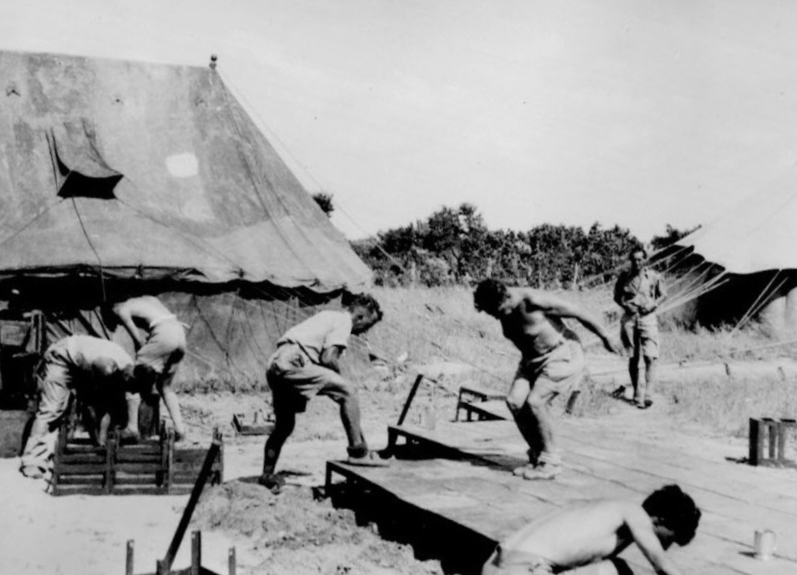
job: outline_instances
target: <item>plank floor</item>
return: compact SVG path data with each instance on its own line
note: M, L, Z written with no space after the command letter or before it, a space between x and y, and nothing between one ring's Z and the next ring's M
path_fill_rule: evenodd
M608 421L574 418L557 421L557 436L565 457L565 472L554 481L528 481L512 476L511 469L525 462L525 445L512 421L489 421L440 423L432 430L412 425L390 427L390 434L429 449L435 459L395 460L389 468L359 468L332 463L332 469L373 485L411 505L455 523L496 543L536 517L576 500L605 497L630 498L641 502L648 493L666 484L677 483L692 496L704 513L697 536L689 546L669 550L684 571L707 575L731 573L750 575L775 575L797 573L797 471L756 468L732 462L716 452L703 449L699 444L656 442L619 433ZM779 537L776 557L767 562L752 557L754 531L765 528L773 529ZM637 573L652 573L648 563L634 547L623 553Z

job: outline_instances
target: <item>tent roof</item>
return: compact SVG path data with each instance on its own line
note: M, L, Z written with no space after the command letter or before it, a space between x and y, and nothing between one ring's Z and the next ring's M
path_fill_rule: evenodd
M715 220L678 241L677 245L693 248L695 253L733 273L748 274L771 270L797 269L797 170L792 170L760 192L750 196L730 208Z
M56 55L0 52L1 99L0 114L0 275L72 274L77 270L102 268L106 274L128 277L143 269L150 278L167 277L212 283L242 280L325 291L366 286L372 275L225 86L215 69L201 67L171 66Z

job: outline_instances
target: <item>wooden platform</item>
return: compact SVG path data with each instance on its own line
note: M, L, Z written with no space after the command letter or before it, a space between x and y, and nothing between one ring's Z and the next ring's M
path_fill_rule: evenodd
M335 473L393 496L406 503L496 543L541 514L578 500L606 497L630 498L640 501L650 492L668 483L677 483L694 498L704 513L697 536L688 547L670 549L671 555L686 572L707 575L734 573L752 575L797 574L797 473L789 470L758 469L702 452L700 446L669 448L666 441L654 443L628 439L613 431L612 422L567 418L556 425L565 458L565 472L554 481L527 481L513 476L510 470L526 461L525 447L512 421L441 423L433 430L407 425L389 428L392 436L423 447L433 458L422 460L397 460L388 468L360 468L333 461L328 464L330 479ZM776 558L762 562L751 556L755 530L766 528L776 530L779 540ZM638 573L653 573L647 562L635 547L622 553Z

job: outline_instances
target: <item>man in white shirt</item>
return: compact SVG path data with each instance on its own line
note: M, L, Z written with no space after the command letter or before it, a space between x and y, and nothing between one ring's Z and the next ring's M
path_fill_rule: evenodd
M370 294L344 295L344 309L340 311L324 310L287 331L277 342L278 348L270 359L266 375L272 394L275 417L275 426L265 445L263 472L259 480L261 484L276 491L281 488L283 481L274 471L284 443L294 430L297 413L305 412L308 401L316 395L325 395L340 405L340 415L348 440L348 462L352 464L376 466L387 464L369 450L360 426L360 409L355 387L341 376L339 363L351 334L358 335L364 333L382 319L382 312L377 301Z

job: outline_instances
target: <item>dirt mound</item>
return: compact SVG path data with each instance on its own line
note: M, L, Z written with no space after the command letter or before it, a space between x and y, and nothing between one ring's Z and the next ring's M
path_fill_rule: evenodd
M348 575L442 573L439 561L417 561L410 546L381 539L374 526L357 526L354 511L334 508L328 500L315 501L310 489L289 488L277 496L256 484L239 481L232 481L208 490L203 496L194 514L193 524L196 528L222 530L251 549L261 563L250 571L266 575L289 573L297 575L312 574Z

